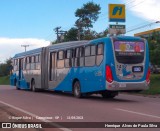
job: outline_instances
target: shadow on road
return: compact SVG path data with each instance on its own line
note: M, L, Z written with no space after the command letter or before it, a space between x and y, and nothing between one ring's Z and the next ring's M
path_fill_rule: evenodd
M101 95L97 94L93 94L95 95L89 95L82 97L84 98L79 99L80 100L88 100L99 101L108 102L106 101L111 102L123 102L123 103L125 102L130 103L128 102L132 103L137 102L135 103L139 102L134 100L129 100L126 98L127 99L121 98L120 99L117 95L115 98L102 98ZM72 99L77 99L79 98L76 98L72 95L74 94L61 92L59 91L50 91L44 90L46 91L39 91L39 93L42 93L56 96L63 97L74 98Z
M20 91L24 92L22 91L33 93L47 94L47 95L60 97L64 98L65 97L74 99L81 100L81 101L84 100L96 101L101 102L116 102L120 103L118 102L127 103L132 103L137 102L135 103L139 102L134 100L128 99L128 97L123 97L115 96L117 97L110 99L112 98L102 98L101 95L97 94L91 95L87 95L80 99L74 97L73 94L64 92L56 91L40 90L37 92L32 92L29 90L25 90L21 89L23 90L17 90Z

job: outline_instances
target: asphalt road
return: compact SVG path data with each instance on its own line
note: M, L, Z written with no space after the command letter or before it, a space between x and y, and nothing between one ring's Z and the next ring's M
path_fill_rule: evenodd
M113 99L104 99L97 95L94 95L83 99L79 99L75 98L70 94L61 93L57 93L50 91L38 92L34 92L23 90L16 90L15 87L0 85L0 104L10 108L10 112L15 113L17 117L12 117L15 115L10 114L5 120L21 121L26 117L25 121L30 121L41 122L39 121L48 122L160 122L160 98L154 98L124 94L120 94ZM0 117L0 121L4 121L4 117ZM152 130L153 128L147 129ZM31 119L28 118L31 117Z

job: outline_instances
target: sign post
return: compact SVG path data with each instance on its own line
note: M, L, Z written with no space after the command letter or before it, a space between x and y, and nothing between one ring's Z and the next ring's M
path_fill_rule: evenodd
M109 33L112 34L125 34L126 32L126 30L125 25L109 25Z
M125 22L125 5L123 4L109 4L109 22Z
M109 4L109 16L108 14L109 18L109 22L116 22L116 25L109 25L109 33L112 35L117 34L115 35L121 34L125 34L126 32L126 30L125 25L118 25L118 22L125 22L125 5L123 4Z

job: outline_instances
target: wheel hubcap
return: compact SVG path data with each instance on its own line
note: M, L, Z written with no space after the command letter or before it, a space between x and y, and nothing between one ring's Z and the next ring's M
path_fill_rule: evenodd
M75 94L78 96L80 93L80 88L79 84L76 83L75 86Z

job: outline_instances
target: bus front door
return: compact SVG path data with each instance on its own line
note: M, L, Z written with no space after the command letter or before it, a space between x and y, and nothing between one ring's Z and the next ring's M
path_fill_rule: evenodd
M23 62L23 59L19 59L18 62L18 86L20 86L20 81L22 78L22 70L23 64L22 66Z

